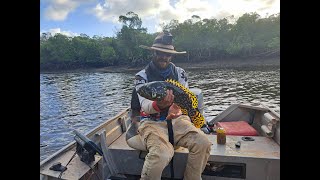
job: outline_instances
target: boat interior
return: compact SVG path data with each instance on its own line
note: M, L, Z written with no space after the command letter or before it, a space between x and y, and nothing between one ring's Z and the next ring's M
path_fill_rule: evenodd
M212 144L210 155L207 166L203 173L203 179L256 179L262 177L258 179L280 179L280 115L261 104L234 104L229 107L218 115L208 123L214 131L207 135ZM103 156L96 154L93 162L89 165L82 162L78 156L72 157L76 151L75 146L76 142L72 142L67 146L40 163L40 172L42 179L55 179L60 176L60 172L50 170L50 167L55 163L67 164L70 160L67 170L62 175L62 179L100 179L99 177L107 177L110 179L132 179L139 178L144 161L144 158L147 152L131 148L126 141L126 132L131 123L130 115L130 109L128 109L86 134L90 139L100 146L103 152ZM240 121L245 122L256 131L256 135L236 134L226 134L226 144L223 145L217 144L217 136L214 130L218 123L238 122ZM175 150L174 159L174 171L175 179L182 179L188 156L188 149L180 147ZM171 177L169 165L164 170L162 175L163 179Z

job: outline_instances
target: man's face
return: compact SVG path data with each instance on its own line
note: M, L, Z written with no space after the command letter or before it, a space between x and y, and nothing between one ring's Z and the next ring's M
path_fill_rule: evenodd
M156 66L161 69L165 69L169 64L172 58L172 54L168 53L166 53L158 51L154 51L154 55L155 57L153 61Z

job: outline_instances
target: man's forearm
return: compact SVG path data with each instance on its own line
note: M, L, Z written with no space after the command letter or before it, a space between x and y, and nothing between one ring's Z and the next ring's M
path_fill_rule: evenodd
M160 111L158 107L156 107L156 103L153 101L146 99L142 99L140 105L141 103L141 107L142 111L143 111L148 114L152 114L157 113Z

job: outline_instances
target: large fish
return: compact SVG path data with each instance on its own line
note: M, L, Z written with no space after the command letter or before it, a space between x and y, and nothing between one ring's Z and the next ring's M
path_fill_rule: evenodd
M163 81L155 81L143 84L138 90L137 93L141 96L147 99L155 101L160 101L167 95L166 90L171 89L173 92L174 98L173 102L179 106L181 108L182 114L187 115L190 117L191 121L194 125L195 127L200 128L205 124L205 120L203 116L200 112L198 108L198 101L196 95L177 81L170 79L169 80Z

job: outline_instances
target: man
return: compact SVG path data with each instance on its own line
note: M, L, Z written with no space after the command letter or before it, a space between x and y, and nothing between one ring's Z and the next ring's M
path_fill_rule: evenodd
M167 96L161 101L153 101L146 99L139 95L138 96L141 109L140 113L141 117L140 124L138 128L138 133L143 141L143 145L148 150L141 174L141 179L160 180L163 170L170 162L174 154L174 146L181 146L189 149L189 155L184 175L184 180L196 180L201 179L201 174L205 167L210 154L211 147L211 143L202 131L194 126L192 124L189 117L185 115L181 115L181 111L177 110L177 106L173 104L174 96L171 90L167 90ZM174 65L171 61L173 55L185 53L187 52L176 52L172 43L172 35L166 31L158 35L155 39L152 47L140 46L140 47L153 51L153 59L145 68L136 74L135 79L135 87L137 91L144 83L155 81L163 81L167 79L174 79L178 81L183 85L188 88L187 75L183 69ZM172 120L173 134L173 146L169 141L167 124L165 120L169 115Z

